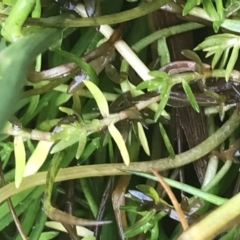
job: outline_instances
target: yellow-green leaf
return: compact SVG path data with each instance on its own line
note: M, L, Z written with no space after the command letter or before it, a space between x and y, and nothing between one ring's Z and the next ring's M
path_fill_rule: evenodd
M150 153L148 142L144 131L141 123L138 122L137 124L138 128L138 136L142 146L145 152L149 157Z
M112 137L116 143L118 147L124 162L127 166L131 163L130 162L129 154L126 147L125 143L121 134L118 130L114 125L115 124L110 124L108 127L108 129Z
M23 176L26 162L26 153L23 140L21 136L16 136L14 139L14 146L15 164L16 167L15 172L15 185L17 189L20 185L22 181Z
M66 230L61 223L54 221L49 221L45 223L45 226L59 231L66 232L67 232ZM84 237L89 236L93 236L93 232L84 227L80 226L76 226L77 230L77 235L80 236Z
M83 152L84 151L87 140L87 135L86 131L82 131L79 136L79 141L78 148L76 154L76 159L79 159Z
M99 88L92 82L88 80L85 80L83 81L85 85L91 93L96 101L97 104L101 114L104 117L108 117L109 115L109 109L107 101L105 97Z
M33 153L30 157L26 165L24 173L24 177L35 174L40 168L43 164L46 159L50 149L54 142L44 141L39 141L39 142Z

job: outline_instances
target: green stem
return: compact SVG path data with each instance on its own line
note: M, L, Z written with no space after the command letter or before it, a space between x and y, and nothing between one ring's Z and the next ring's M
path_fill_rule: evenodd
M55 17L47 18L31 19L27 19L26 23L30 25L44 26L61 28L72 27L96 26L107 24L114 24L128 21L148 14L158 9L162 6L169 2L169 0L156 0L146 4L141 4L141 5L130 10L125 11L118 13L103 16L99 17L93 17L84 19L82 18L75 18L73 19L69 18ZM1 21L4 21L4 17L7 15L1 14L0 13L0 17Z
M136 162L130 163L130 167L123 164L106 164L94 165L78 166L64 169L60 169L54 181L62 181L66 180L82 178L87 177L106 176L115 175L124 175L128 173L122 171L134 169L135 171L139 171L148 172L150 168L154 168L160 171L176 168L190 163L194 161L207 154L228 138L231 134L239 125L240 117L236 110L227 122L212 135L203 142L195 147L183 153L176 155L175 159L171 159L167 158L150 161L140 162ZM45 172L41 172L34 175L24 178L20 186L17 190L13 182L0 189L0 203L7 198L24 190L31 187L38 185L45 184L45 181L47 173Z
M198 197L202 199L212 203L216 205L221 205L227 201L229 199L225 199L214 195L209 193L204 192L204 191L186 184L173 180L168 178L164 178L164 181L170 186L179 189L196 197ZM129 173L149 179L156 181L158 181L157 177L156 177L151 174L143 173L144 172L130 171L126 171Z

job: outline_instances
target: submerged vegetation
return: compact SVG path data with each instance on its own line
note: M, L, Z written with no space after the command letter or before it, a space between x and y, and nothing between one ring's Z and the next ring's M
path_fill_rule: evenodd
M239 0L176 0L134 0L82 0L1 0L0 7L1 35L0 40L0 132L0 184L0 238L16 240L80 239L89 240L139 239L157 240L214 239L229 240L240 238L240 182L239 167L240 145L239 134L240 114L239 110L240 90L240 72L239 65L240 31Z

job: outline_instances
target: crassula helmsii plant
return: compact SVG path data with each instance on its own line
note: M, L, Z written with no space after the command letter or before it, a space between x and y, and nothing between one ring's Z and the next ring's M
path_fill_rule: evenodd
M239 0L222 1L198 0L177 1L161 0L144 1L104 0L65 1L41 0L4 0L0 2L1 27L0 50L0 114L1 142L0 235L1 239L115 239L135 238L140 235L142 239L215 239L239 239L239 186L237 158L239 154L239 85L240 73L238 68L240 41ZM185 32L191 32L197 36L188 49L181 49L181 43L171 46L169 37L178 37ZM190 131L193 138L198 138L199 119L204 116L207 121L204 126L208 136L193 146L186 132ZM183 178L183 167L203 157L205 161L203 169L186 171L186 182ZM165 26L155 21L155 16L167 20L177 15L187 22ZM187 108L199 117L182 119L181 114L175 114ZM178 48L186 60L172 58L170 53ZM172 203L166 199L163 189L169 194ZM169 186L181 191L174 190L172 195ZM183 130L187 140L182 139ZM163 187L157 184L158 179ZM179 197L173 198L174 193Z

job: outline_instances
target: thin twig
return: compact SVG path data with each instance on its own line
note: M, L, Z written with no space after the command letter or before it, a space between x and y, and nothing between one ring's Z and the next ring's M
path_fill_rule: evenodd
M182 226L184 231L189 227L187 221L181 208L174 194L171 189L165 182L162 177L158 172L158 171L152 168L150 169L153 173L158 179L160 183L164 189L167 193L177 213Z

